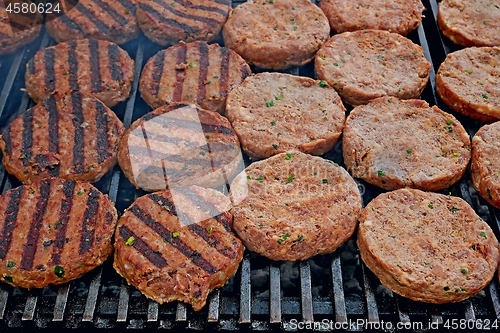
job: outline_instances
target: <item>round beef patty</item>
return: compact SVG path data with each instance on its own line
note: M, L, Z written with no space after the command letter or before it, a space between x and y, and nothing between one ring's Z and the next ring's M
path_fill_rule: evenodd
M465 172L471 157L471 147L470 138L463 126L450 114L444 112L435 106L431 107L423 100L399 100L393 97L383 97L371 101L369 104L354 108L347 119L342 143L344 160L347 169L356 177L387 190L391 190L405 187L416 188L423 190L436 191L449 187L460 179Z
M437 19L438 24L443 34L456 44L466 47L471 46L500 46L500 36L498 32L500 28L500 3L488 0L476 0L472 1L466 0L444 0L439 3L439 7Z
M472 184L481 196L494 206L500 209L500 125L500 121L489 125L482 126L472 139L472 149L471 172Z
M224 44L238 53L249 63L261 68L278 70L296 65L300 66L308 63L313 59L316 52L329 37L330 29L327 18L319 8L308 0L267 0L263 1L250 1L237 6L231 13L223 29Z
M420 0L380 0L376 1L370 0L321 0L319 6L323 11L329 20L332 30L337 33L368 29L386 30L392 32L406 35L417 27L420 23L422 19L422 13L425 8Z
M205 42L193 42L186 44L180 44L161 51L149 59L142 72L139 84L139 88L142 97L153 109L176 102L195 103L208 110L223 113L228 92L234 87L242 82L251 72L247 63L237 54L233 51L214 43L209 45Z
M178 300L191 304L196 312L205 305L209 291L224 285L236 272L243 255L244 247L232 231L232 216L229 212L231 201L219 191L193 186L171 190L167 190L147 195L136 200L126 211L119 220L115 236L115 253L113 265L117 272L146 296L160 303Z
M36 102L47 98L55 91L78 90L83 93L92 94L109 107L111 107L128 98L134 76L134 62L127 53L115 44L102 40L84 39L82 40L73 40L40 50L35 55L27 64L25 77L28 94Z
M137 19L142 30L146 36L154 42L163 45L175 44L181 41L189 42L197 40L212 41L218 36L223 26L227 19L228 14L231 9L231 2L228 0L176 0L172 1L160 0L137 0Z
M133 123L125 133L120 143L118 154L118 161L125 175L136 186L148 191L156 191L179 186L196 185L210 187L225 184L236 172L242 159L238 138L227 119L215 112L199 109L192 105L180 104L175 104L157 109L147 114Z
M45 178L29 185L24 185L8 191L0 197L0 279L14 286L25 288L42 288L51 284L61 284L76 278L100 265L113 252L112 237L117 221L117 212L111 201L90 184L55 178Z
M15 176L25 184L47 177L56 177L93 183L97 181L116 164L119 141L125 130L122 123L115 114L100 101L90 95L86 95L76 91L64 93L57 92L24 113L7 126L0 137L0 147L4 155L3 162L7 171Z
M5 6L11 5L11 9L13 10L12 6L17 2L18 6L21 2L25 2L30 5L31 1L2 1L0 4L0 55L12 53L21 47L32 42L40 33L43 17L41 14L35 13L29 15L20 13L16 15L14 12L8 13Z
M331 161L299 152L280 153L265 160L253 163L233 180L230 194L233 201L234 228L245 246L251 250L272 260L305 260L315 255L331 253L349 239L355 231L361 207L361 196L355 182L345 170Z
M345 109L340 98L334 89L323 81L316 81L309 78L277 73L261 73L246 79L242 85L233 89L228 96L226 107L226 114L240 140L243 150L253 159L261 159L294 149L307 153L318 155L325 153L331 149L340 137L345 120Z
M139 29L135 15L136 11L136 0L79 0L74 7L69 10L63 15L56 18L49 15L46 25L47 29L52 37L58 42L64 42L70 40L92 38L106 40L118 44L122 44L135 38L139 35Z
M426 59L422 48L406 38L398 34L379 30L362 30L364 31L347 32L333 36L316 54L315 67L318 78L324 80L334 87L345 102L354 106L364 104L373 99L387 95L393 96L403 99L417 98L426 86L430 69L430 64Z
M416 301L439 304L462 301L475 294L488 285L495 273L499 259L499 244L488 224L483 221L464 200L456 197L413 189L401 189L393 192L383 193L369 203L360 216L357 242L362 260L379 279L383 285L398 294Z
M440 66L436 76L436 88L439 95L446 104L455 111L474 119L484 122L493 122L500 119L500 92L499 88L500 82L500 47L471 47L448 54L445 60Z

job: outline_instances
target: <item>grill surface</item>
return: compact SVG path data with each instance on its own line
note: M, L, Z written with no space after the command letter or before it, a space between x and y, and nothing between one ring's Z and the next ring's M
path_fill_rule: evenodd
M398 296L385 288L360 260L354 239L350 241L333 254L315 257L305 262L274 262L247 251L237 274L222 288L211 293L206 307L197 313L188 306L176 302L162 305L148 300L134 288L130 286L113 270L110 259L95 270L67 284L29 291L0 284L0 329L61 327L68 328L164 328L217 329L226 330L249 329L258 330L293 329L296 322L315 322L319 329L331 328L342 323L351 323L363 319L363 325L349 325L348 330L358 331L380 327L390 331L387 325L376 326L383 323L407 323L409 327L428 330L430 322L444 324L453 318L472 320L500 319L500 307L497 277L487 288L468 300L457 304L433 305L415 302ZM33 43L13 54L0 58L0 71L4 74L0 79L0 129L33 104L23 89L25 65L38 49L56 44L43 30L42 35ZM448 53L459 49L440 33L436 23L437 0L423 0L426 9L422 24L407 37L423 47L426 56L432 65L429 83L423 92L421 98L456 116L473 136L482 124L453 113L437 96L435 88L435 71ZM130 98L113 108L126 127L150 109L137 93L140 72L148 59L162 48L142 36L122 46L136 62L135 77ZM123 212L137 197L145 193L136 190L116 166L95 185L115 202L119 212ZM468 173L459 183L442 192L464 198L491 227L499 238L500 211L488 205L474 190ZM0 164L0 188L2 193L21 184L6 173L4 167ZM360 180L359 187L365 204L382 191ZM313 64L286 70L291 74L314 77ZM341 145L337 144L325 157L342 165ZM242 2L234 1L233 7ZM227 188L220 189L227 194Z

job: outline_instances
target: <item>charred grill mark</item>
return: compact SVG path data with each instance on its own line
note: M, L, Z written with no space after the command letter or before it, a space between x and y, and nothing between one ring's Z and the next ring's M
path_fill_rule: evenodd
M40 182L40 191L34 212L33 218L30 227L23 253L20 268L24 270L31 270L33 266L34 259L37 248L37 244L39 239L40 231L47 206L49 198L50 192L51 178L45 179Z
M118 46L115 44L110 44L108 45L109 67L110 71L112 80L119 81L123 79L123 72L121 67L119 63L120 61L120 52Z
M130 209L135 216L143 222L150 228L158 234L163 240L171 245L188 258L197 266L206 272L210 274L214 274L218 270L213 266L208 261L203 258L201 254L194 250L186 244L178 237L173 237L172 234L174 232L166 228L163 225L156 221L148 214L136 205L133 205Z
M46 108L49 114L48 126L49 134L49 152L59 152L59 116L56 101L54 95L51 95L46 101ZM54 177L59 177L59 165L53 165L49 170L49 174Z
M107 117L107 113L104 105L100 101L96 99L95 102L96 112L96 117L97 135L96 146L98 154L98 162L103 163L108 156L108 138L107 123L108 125Z
M131 15L135 15L136 13L136 6L135 4L130 2L126 0L118 0L118 1L122 6L128 10Z
M164 67L164 63L165 51L160 51L155 57L154 64L153 62L154 70L152 76L153 81L151 83L151 89L153 93L154 96L158 96L159 91L159 87L161 80L163 72Z
M11 125L9 124L4 130L2 134L2 137L5 143L5 154L4 158L6 158L6 156L10 156L12 154L12 150L11 131Z
M28 63L27 67L30 74L35 74L36 69L35 67L34 58L31 58L29 62Z
M15 228L20 202L21 197L24 190L24 186L20 186L12 190L11 191L8 205L5 211L5 220L0 240L0 259L5 259L6 255L9 250L12 239L12 233Z
M166 18L159 12L147 4L140 2L139 7L143 10L155 16L158 20L161 23L165 24L189 34L194 34L199 33L199 29L189 26L189 25L177 22L175 19Z
M74 134L73 157L73 164L75 173L80 174L84 172L84 129L82 126L83 122L82 99L81 93L77 91L73 91L71 94L72 105L73 109L73 118Z
M221 50L221 68L219 86L219 92L221 97L227 96L228 90L229 68L229 60L230 58L229 49L222 47Z
M60 264L61 255L65 242L66 235L66 231L71 211L74 193L75 183L72 181L66 180L63 185L63 192L65 196L61 203L60 213L58 222L54 227L57 231L55 237L53 252L51 258L52 264L56 265Z
M243 80L250 75L250 71L248 66L246 63L242 65L241 70L241 76Z
M161 167L150 165L144 165L144 166L140 168L138 178L137 176L138 179L140 174L148 175L146 174L160 175L167 176L176 178L193 176L192 175L196 172L190 171L186 171L174 169L170 169L163 166Z
M129 146L129 153L139 155L149 155L153 159L161 159L170 162L183 163L189 165L211 166L219 167L226 164L222 161L219 161L213 165L211 160L207 159L194 158L186 157L179 155L170 154L152 150L148 147L134 146Z
M162 143L166 143L181 144L186 147L193 148L195 148L200 147L199 143L189 141L183 138L174 137L166 135L162 135L150 132L149 131L148 136L149 138L150 136L150 140L158 141Z
M172 118L168 123L164 123L163 119L152 118L150 120L161 124L165 129L171 126L175 126L193 130L198 132L200 125L203 133L219 133L227 135L233 135L235 134L233 129L225 126L207 124L202 122L193 121L177 119Z
M47 48L44 50L45 72L46 70L45 77L45 81L46 89L49 90L55 90L55 79L56 81L54 69L55 51L53 48Z
M111 33L110 28L98 18L96 17L94 13L89 10L83 5L79 1L78 3L75 7L75 8L88 18L96 27L99 31L105 35L110 35Z
M103 89L101 84L100 63L98 47L98 41L94 39L89 39L90 66L91 70L91 74L92 92L101 92Z
M84 33L83 32L78 24L74 21L69 18L65 15L62 15L57 18L70 29L73 30L75 30L80 33Z
M222 9L214 7L205 6L201 5L196 5L198 6L191 6L190 8L202 10L217 13L225 17L226 16L228 15L228 11L226 11Z
M185 76L185 71L182 69L176 69L176 82L175 89L173 95L173 101L176 102L180 101L182 97L182 94ZM183 44L176 50L178 51L177 56L177 64L184 64L186 61L186 48L187 48L185 44Z
M171 7L170 5L165 2L161 0L151 0L151 1L156 3L164 8L176 16L188 19L199 22L202 22L210 26L218 25L219 21L215 20L205 17L188 14L184 12Z
M116 22L122 26L124 26L127 24L127 20L116 12L116 10L112 8L106 3L100 0L91 0L100 7L113 18Z
M120 235L125 241L133 237L134 241L133 240L132 246L153 264L160 269L161 269L167 266L167 262L162 256L160 252L156 252L151 249L146 242L145 242L128 228L127 226L120 226Z
M230 0L211 0L214 1L216 3L224 5L229 6L231 5Z
M33 109L29 109L29 110L25 112L22 116L23 123L22 142L22 153L21 157L23 166L28 166L30 161L32 157L33 131Z
M99 202L100 192L92 188L89 194L87 204L87 209L85 210L82 228L81 242L80 243L79 254L81 255L88 251L92 247L94 240L94 229L96 217L99 207Z
M79 90L78 77L78 64L76 52L77 43L73 40L69 41L68 42L68 46L69 44L70 48L68 51L69 74L69 85L71 90Z
M200 42L199 45L200 60L199 67L198 86L198 90L197 103L201 106L205 96L206 90L206 86L205 86L207 78L209 62L209 51L208 46L206 42Z

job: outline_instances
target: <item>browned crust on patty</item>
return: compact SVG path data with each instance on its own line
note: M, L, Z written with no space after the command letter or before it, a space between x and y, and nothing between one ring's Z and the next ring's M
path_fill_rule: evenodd
M500 122L492 123L494 124L482 126L472 139L472 149L471 172L472 183L475 188L482 197L495 207L500 208L500 163L499 159L500 153Z
M192 186L192 187L161 191L141 197L132 204L120 218L115 235L115 246L114 267L118 273L126 279L128 283L134 285L147 297L161 303L178 300L191 304L196 312L205 305L208 293L212 290L223 286L236 272L243 255L244 247L232 231L232 216L229 212L231 202L223 194L215 190Z
M430 69L430 64L426 59L422 48L408 39L398 34L379 30L362 30L364 31L347 32L333 36L330 40L323 45L316 55L315 67L318 78L325 80L336 89L344 102L354 106L364 104L373 99L387 95L405 99L417 98L426 86Z
M444 0L439 3L437 20L439 27L445 36L451 40L456 44L466 47L473 46L500 46L500 36L498 32L500 28L500 4L487 0L476 0L472 1L466 0Z
M265 160L254 162L233 180L230 194L233 202L234 228L245 246L249 249L272 260L305 260L315 255L331 253L349 239L355 231L361 206L361 196L355 182L344 169L330 161L300 152L291 152L276 155Z
M118 154L118 161L125 175L136 186L148 191L155 191L181 186L196 185L210 187L218 186L227 182L237 170L242 159L238 138L227 119L215 112L200 109L193 105L178 103L156 109L135 121L125 133L120 143Z
M334 89L325 82L308 78L279 73L261 73L246 79L241 86L234 88L229 94L226 106L226 114L240 140L243 150L253 159L261 159L294 149L314 155L321 155L332 149L341 135L345 119L345 109L340 98Z
M453 110L471 118L487 123L497 121L500 117L500 92L498 88L500 81L500 47L471 47L448 54L445 60L440 66L436 76L436 88L439 95L444 102Z
M161 51L148 60L142 72L139 84L139 90L143 99L154 109L177 102L195 103L208 110L217 112L224 113L226 98L229 91L234 87L240 84L251 72L247 63L235 52L217 44L209 44L197 41L190 43L177 45Z
M346 167L354 177L359 178L387 190L392 190L407 187L431 191L437 191L448 187L456 182L464 175L471 156L471 147L470 138L465 129L456 118L435 106L431 107L423 100L399 100L393 97L383 97L371 101L368 105L355 107L347 119L342 141L344 161Z
M128 53L115 44L103 40L83 39L58 44L54 46L39 50L27 64L25 77L28 94L36 102L47 98L55 91L78 90L83 93L92 94L109 107L111 107L128 98L134 75L134 61L129 57Z
M219 34L227 18L228 14L231 9L231 4L229 0L175 0L171 1L163 0L137 0L137 19L142 30L147 37L156 43L163 45L168 45L175 44L181 41L189 42L197 40L201 40L209 42L214 40Z
M375 1L371 0L321 0L319 6L323 11L329 20L332 30L337 33L368 29L386 30L392 32L406 35L413 30L418 27L422 19L422 13L425 8L420 0L379 0Z
M135 38L139 35L139 27L135 16L136 8L136 4L135 0L80 0L76 5L69 10L62 16L56 18L49 15L46 27L52 37L59 43L70 40L92 38L106 40L118 44L123 44Z
M21 47L32 42L39 35L43 18L42 14L33 14L29 16L25 14L17 14L7 12L5 6L9 4L13 5L14 1L6 1L6 4L2 1L0 4L0 55L12 53ZM26 1L21 1L29 4L32 2ZM17 4L21 4L18 0Z
M9 124L0 137L0 148L4 154L3 163L7 171L15 176L25 184L47 177L58 177L92 183L97 181L116 164L119 141L125 130L122 123L114 113L95 97L74 91L63 93L57 92L47 99L42 101Z
M22 288L41 288L51 284L63 284L97 267L113 252L112 237L117 221L117 212L111 201L90 184L55 178L47 178L28 185L24 185L6 192L0 198L0 276L3 281Z
M398 294L416 301L439 304L462 301L475 294L488 285L495 273L499 259L498 241L488 224L482 220L464 200L455 197L412 189L402 189L382 194L370 202L361 214L357 242L362 260L375 274L383 285Z
M308 0L276 0L272 1L250 1L237 6L231 13L223 29L224 44L238 53L249 63L264 69L282 69L297 65L300 66L308 63L313 59L316 52L329 37L330 28L326 17L320 9Z

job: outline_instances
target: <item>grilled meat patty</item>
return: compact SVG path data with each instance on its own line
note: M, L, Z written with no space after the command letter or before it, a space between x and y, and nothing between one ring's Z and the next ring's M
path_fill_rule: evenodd
M251 64L264 69L283 69L293 66L300 66L308 63L313 60L315 54L324 42L328 41L330 30L328 20L322 11L309 0L266 0L262 1L249 1L239 5L232 11L223 29L223 36L225 46L235 51Z
M422 13L425 8L420 0L379 0L375 1L371 0L321 0L319 6L323 11L329 20L332 30L337 33L368 29L386 30L392 32L406 35L413 30L418 27L422 19Z
M211 187L226 183L236 172L242 160L238 138L227 119L215 112L199 109L192 105L182 104L174 104L159 108L147 114L133 123L124 135L120 143L118 154L118 161L124 173L132 184L147 191L157 191L178 186L195 185Z
M29 185L24 185L8 191L0 197L0 274L1 280L15 286L26 288L41 288L51 284L63 284L100 265L113 252L112 237L117 221L117 212L111 201L90 184L55 178L46 178Z
M492 122L500 120L500 92L499 88L500 82L500 47L470 47L449 54L439 68L436 77L436 89L439 95L446 104L453 110L471 118L484 122Z
M462 301L475 294L489 284L493 277L499 261L499 244L492 230L474 211L464 200L456 197L413 189L401 189L393 192L384 193L372 200L362 212L359 221L358 238L357 242L361 257L370 270L374 272L382 284L399 295L418 301L438 304Z
M254 162L232 180L230 193L233 204L234 228L244 245L249 249L272 260L306 260L315 255L332 253L352 236L357 226L357 219L361 210L361 195L355 182L345 170L331 161L299 152L290 152L276 155L265 160Z
M228 14L231 9L231 2L227 0L175 0L171 1L163 0L137 0L137 19L142 30L147 37L156 43L163 45L175 44L181 41L189 42L197 40L201 40L209 42L214 40L219 34L227 18Z
M58 42L64 42L70 40L92 38L106 40L118 44L122 44L135 38L139 35L139 27L135 16L136 10L136 4L135 0L79 0L75 6L65 12L65 14L55 18L48 14L48 20L46 26L51 36Z
M354 108L347 119L342 139L344 162L347 169L356 177L387 190L391 190L405 187L416 188L423 190L436 191L449 187L456 182L464 175L471 156L471 147L470 138L467 132L457 119L450 114L444 112L435 106L431 107L423 100L399 100L394 97L381 97L361 106Z
M73 40L40 50L36 54L27 64L25 77L27 90L31 98L36 102L47 98L55 91L78 90L83 93L92 94L109 107L111 107L128 98L134 75L134 62L127 53L115 44L102 40L85 39L81 40Z
M293 149L316 155L320 155L332 149L341 135L345 119L345 109L340 98L334 89L325 82L281 73L260 73L245 80L242 85L234 88L230 93L227 100L226 113L242 144L243 149L251 158L256 159L266 158Z
M437 20L439 27L443 33L447 37L456 44L466 47L473 46L500 46L500 35L498 32L500 28L500 5L497 1L483 0L444 0L439 3Z
M119 220L115 236L115 248L114 267L120 275L137 288L147 297L161 303L177 300L192 304L194 310L198 311L205 305L208 294L212 289L222 287L236 272L243 255L244 248L232 230L232 218L229 199L220 192L195 186L153 193L139 198L129 207Z
M251 72L247 63L237 54L233 51L215 44L209 45L205 42L193 42L186 44L180 44L161 51L149 59L142 72L139 84L139 88L142 97L153 109L176 102L195 103L208 110L223 113L228 92L235 86L240 84Z
M39 35L43 18L42 14L34 13L29 15L20 13L21 14L8 13L5 6L11 5L12 7L14 3L20 4L24 2L28 4L32 3L29 1L20 0L15 2L7 0L0 2L0 55L11 53L15 51L22 46L31 43Z
M78 91L62 93L57 92L24 113L7 126L0 137L0 148L4 155L3 162L7 171L15 176L25 184L47 177L58 177L92 183L97 181L116 164L119 141L125 130L122 123L114 113L100 101L90 95L85 95Z
M337 90L344 102L354 106L364 104L373 99L387 95L405 99L418 98L427 84L430 68L430 62L426 60L422 47L414 43L410 40L398 34L379 30L363 30L352 32L347 32L335 35L316 53L315 67L318 78L326 81Z

